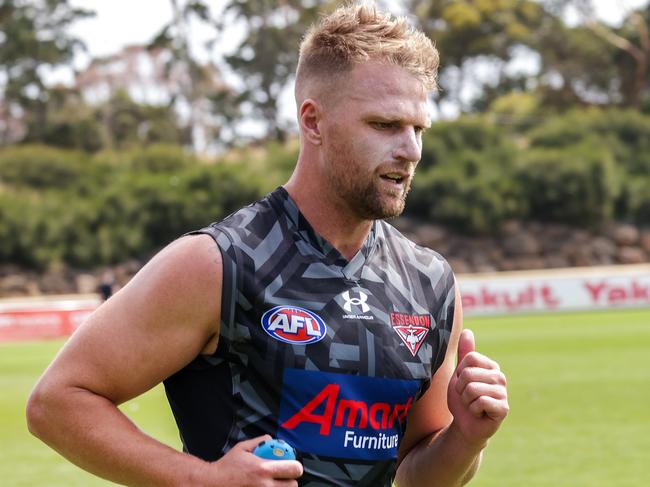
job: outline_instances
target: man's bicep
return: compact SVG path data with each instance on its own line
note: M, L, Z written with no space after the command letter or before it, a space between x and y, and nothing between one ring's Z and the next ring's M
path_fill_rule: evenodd
M447 356L443 363L433 376L429 387L420 399L414 403L409 412L406 432L401 442L398 456L400 461L414 447L424 439L445 428L451 422L452 417L447 406L447 386L454 369L452 362L450 367Z
M70 339L44 376L43 381L53 381L63 386L85 389L105 397L118 404L138 395L154 386L192 360L218 332L221 289L221 257L216 244L207 236L183 238L164 249L135 276L131 282L96 310Z
M460 333L462 329L462 306L457 284L455 290L455 302L453 323L450 337L443 363L433 375L428 389L419 400L415 402L408 415L407 429L399 449L399 462L414 447L423 440L437 433L450 424L453 419L447 404L447 389L452 375L456 366L456 354Z

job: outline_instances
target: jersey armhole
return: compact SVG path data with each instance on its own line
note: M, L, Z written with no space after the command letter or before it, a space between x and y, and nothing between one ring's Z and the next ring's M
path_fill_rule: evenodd
M228 233L213 225L199 230L187 233L186 235L196 235L205 234L210 236L217 246L220 252L222 260L222 277L221 310L219 338L219 343L225 339L229 345L232 338L233 330L235 319L237 296L240 283L240 278L237 266L238 250Z
M435 374L444 361L447 351L454 324L454 318L456 302L455 301L455 293L457 284L452 271L448 263L444 260L445 276L446 282L447 280L445 301L440 307L438 314L435 318L436 322L439 342L438 352L432 359L432 375Z

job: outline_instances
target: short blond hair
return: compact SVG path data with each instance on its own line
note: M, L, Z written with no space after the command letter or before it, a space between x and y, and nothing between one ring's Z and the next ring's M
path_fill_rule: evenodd
M301 44L296 77L296 91L298 96L301 86L309 79L325 80L348 72L356 65L371 61L383 62L403 67L421 81L425 90L435 90L439 58L438 52L429 38L422 32L412 27L405 17L397 17L378 11L373 5L349 3L338 8L330 14L325 16L308 30Z

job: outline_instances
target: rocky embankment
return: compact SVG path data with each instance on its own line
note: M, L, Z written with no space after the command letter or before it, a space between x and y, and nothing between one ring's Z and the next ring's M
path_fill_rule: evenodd
M650 229L641 229L628 224L609 224L597 232L573 228L567 225L512 222L505 225L498 237L471 237L459 235L434 225L419 225L413 221L401 219L395 225L415 241L436 250L448 259L456 273L466 273L597 266L623 264L636 264L650 262Z
M486 272L643 263L650 263L650 229L640 229L628 224L609 224L599 231L578 230L566 225L513 222L506 224L499 236L483 237L471 237L458 234L442 227L426 224L405 218L401 218L393 224L416 242L436 250L448 259L456 273ZM84 271L61 268L42 273L22 270L14 265L0 265L0 297L29 296L48 294L84 294L96 292L106 273L106 268ZM141 268L142 262L130 261L111 268L116 288L123 285Z

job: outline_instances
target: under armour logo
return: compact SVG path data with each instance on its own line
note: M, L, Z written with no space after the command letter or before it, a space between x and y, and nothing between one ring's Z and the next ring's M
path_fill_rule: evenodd
M357 292L360 297L351 297L348 290L341 295L345 301L343 308L350 313L352 312L352 306L360 306L363 313L368 312L371 308L365 303L368 299L368 295L360 291Z

